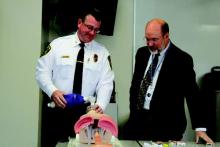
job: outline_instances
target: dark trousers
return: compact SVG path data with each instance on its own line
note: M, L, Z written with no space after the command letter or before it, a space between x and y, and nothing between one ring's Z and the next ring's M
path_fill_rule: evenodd
M50 100L49 98L44 96L43 98L42 113L41 133L41 147L55 147L58 141L59 142L64 142L68 141L68 137L75 137L74 129L74 125L81 115L85 114L86 112L87 105L83 105L77 106L73 108L69 109L64 109L56 107L54 108L48 108L47 105Z
M159 120L154 118L158 116L154 116L150 111L146 110L141 110L134 113L131 113L129 118L126 124L124 125L122 134L122 138L126 140L140 140L159 141L163 141L165 142L171 140L175 140L177 141L182 139L182 133L177 130L179 129L167 130L166 126L163 126L163 120Z

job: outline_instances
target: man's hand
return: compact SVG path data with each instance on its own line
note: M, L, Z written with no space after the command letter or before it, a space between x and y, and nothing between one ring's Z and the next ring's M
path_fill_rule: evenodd
M55 90L52 94L51 99L54 101L55 105L64 109L66 107L66 103L67 103L64 97L65 92L64 94L64 92L59 90Z
M205 131L196 131L196 143L198 143L199 139L200 138L201 138L205 141L206 141L207 144L214 144L214 143L211 138L207 135Z
M97 113L103 114L103 110L102 109L99 105L95 104L89 107L89 111L92 110L93 110Z

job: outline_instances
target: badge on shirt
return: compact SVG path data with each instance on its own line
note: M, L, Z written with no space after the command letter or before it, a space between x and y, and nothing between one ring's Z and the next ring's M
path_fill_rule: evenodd
M51 46L49 45L45 48L47 49L43 49L45 50L41 53L40 57L44 56L45 55L51 50Z
M95 53L93 58L94 62L97 62L98 60L98 55L96 54Z

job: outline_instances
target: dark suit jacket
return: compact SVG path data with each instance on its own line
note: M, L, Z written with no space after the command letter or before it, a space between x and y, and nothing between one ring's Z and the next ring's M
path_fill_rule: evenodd
M165 135L169 138L169 134L171 134L172 138L175 139L175 135L181 135L181 137L184 132L186 127L186 121L184 105L184 97L186 99L190 114L192 125L193 128L198 127L206 127L206 123L204 122L202 117L204 113L201 106L205 103L202 103L198 87L196 82L196 78L195 73L193 67L193 61L191 56L177 47L171 43L166 53L158 78L157 82L152 99L150 104L150 119L146 118L149 116L144 116L137 110L136 105L139 90L141 82L143 78L150 55L149 49L145 46L138 49L135 60L135 68L131 85L130 90L130 110L129 127L135 126L136 128L140 123L143 128L138 131L148 131L144 129L147 125L152 125L147 128L154 128L154 132L157 137L157 133ZM146 121L151 121L151 123L146 125L141 123L144 119L149 119ZM148 139L143 136L142 140L143 139Z

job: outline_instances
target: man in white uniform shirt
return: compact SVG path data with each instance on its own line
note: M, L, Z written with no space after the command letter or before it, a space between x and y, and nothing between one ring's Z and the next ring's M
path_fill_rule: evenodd
M99 32L101 24L100 12L96 9L92 9L82 13L78 20L78 29L75 34L58 38L51 42L47 49L49 49L38 59L36 70L36 79L39 86L48 97L43 99L42 128L41 147L54 147L58 141L67 141L69 136L75 136L74 131L72 128L81 115L86 114L87 105L82 105L69 109L65 108L67 103L64 98L64 94L69 94L73 93L74 78L77 56L80 49L80 43L84 43L84 54L82 78L81 93L82 96L96 96L96 101L93 109L99 113L103 113L110 100L113 88L114 73L111 68L110 55L106 48L102 45L93 40ZM53 109L46 106L49 101L55 102L56 107Z

